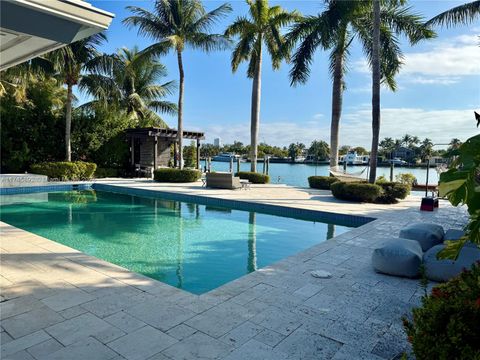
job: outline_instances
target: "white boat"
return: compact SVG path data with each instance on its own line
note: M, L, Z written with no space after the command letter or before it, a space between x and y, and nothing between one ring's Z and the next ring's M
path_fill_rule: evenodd
M235 163L239 157L240 159L240 155L237 155L233 153L221 153L211 159L213 160L211 161L224 162L230 162L232 159Z
M340 157L339 162L342 163L346 162L347 165L365 165L369 163L369 156L367 155L358 155L356 151L351 150L345 155Z
M399 158L396 158L389 160L390 163L394 165L406 165L407 163L407 162Z

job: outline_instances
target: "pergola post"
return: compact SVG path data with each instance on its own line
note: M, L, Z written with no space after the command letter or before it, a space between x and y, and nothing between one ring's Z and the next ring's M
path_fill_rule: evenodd
M174 140L174 168L175 168L179 165L177 164L178 162L178 152L177 148L178 148L177 142L178 141Z
M196 167L199 171L200 167L200 139L197 138L196 143L197 141L196 154Z
M157 136L155 136L154 139L154 148L153 165L155 171L157 168L157 161L158 147L158 143Z

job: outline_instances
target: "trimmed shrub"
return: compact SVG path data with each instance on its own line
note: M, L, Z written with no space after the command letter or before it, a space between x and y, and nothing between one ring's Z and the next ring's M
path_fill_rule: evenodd
M96 168L96 164L86 162L79 161L75 162L46 162L32 165L30 169L31 169L32 173L44 175L48 176L49 179L56 179L64 181L73 180L71 181L82 180L87 180L92 178L95 172Z
M95 172L95 177L98 178L118 177L119 175L119 169L113 168L97 168Z
M410 187L414 185L417 181L416 177L411 173L400 173L395 176L395 180L400 183L409 185Z
M413 309L413 319L403 318L403 324L417 359L480 359L480 333L479 329L480 319L480 264L476 263L469 271L464 271L457 277L452 279L446 283L434 287L430 295L425 295L422 299L422 307Z
M312 188L327 190L330 190L330 185L334 183L335 182L339 181L337 178L329 176L312 176L308 177L309 186Z
M265 184L270 182L270 177L267 175L259 173L253 172L238 172L234 175L239 177L242 179L248 180L250 182L254 184Z
M374 202L382 193L382 189L379 185L366 183L354 182L349 183L338 181L331 184L331 189L332 193L335 197L339 199L360 202Z
M194 182L201 178L201 171L194 169L186 169L166 168L162 168L154 171L154 180L160 182L181 183Z
M378 203L390 204L397 203L399 199L405 199L410 192L410 185L404 184L397 182L381 182L377 182L376 184L382 187L383 192L382 195L377 198L376 201Z

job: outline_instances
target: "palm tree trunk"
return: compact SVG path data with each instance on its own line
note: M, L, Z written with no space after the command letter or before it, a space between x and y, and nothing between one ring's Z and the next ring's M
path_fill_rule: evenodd
M181 51L177 51L177 56L179 71L179 87L178 110L178 131L177 135L178 151L178 156L177 160L178 162L178 166L181 170L183 167L183 108L184 86L184 73L182 57Z
M72 109L73 93L72 88L74 87L70 84L67 84L67 90L66 111L66 115L65 138L66 160L67 161L71 162L71 131Z
M380 4L379 0L373 0L373 31L372 54L372 144L370 156L370 166L369 183L375 183L377 166L377 159L379 139L380 125L380 51L379 47L380 43Z
M338 152L339 130L339 124L341 116L342 109L343 93L342 85L343 79L343 54L337 52L335 55L335 65L333 73L332 102L331 128L330 141L330 166L333 167L337 166L338 162Z
M257 165L258 151L258 142L260 115L261 87L262 54L262 48L260 44L259 53L256 66L256 69L252 85L252 93L251 116L251 155L250 153L251 161L251 171L256 172Z

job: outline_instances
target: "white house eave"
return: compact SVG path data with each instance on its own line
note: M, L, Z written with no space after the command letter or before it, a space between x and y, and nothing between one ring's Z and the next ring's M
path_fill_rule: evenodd
M114 16L113 14L94 7L85 1L77 0L0 0L0 14L1 18L0 25L0 71L51 51L102 31L108 28Z
M59 17L71 20L72 21L86 25L97 27L103 30L107 29L115 15L105 11L94 7L90 4L84 1L74 0L14 0L14 2L19 4L19 5L35 9L38 11L51 14L55 14Z

